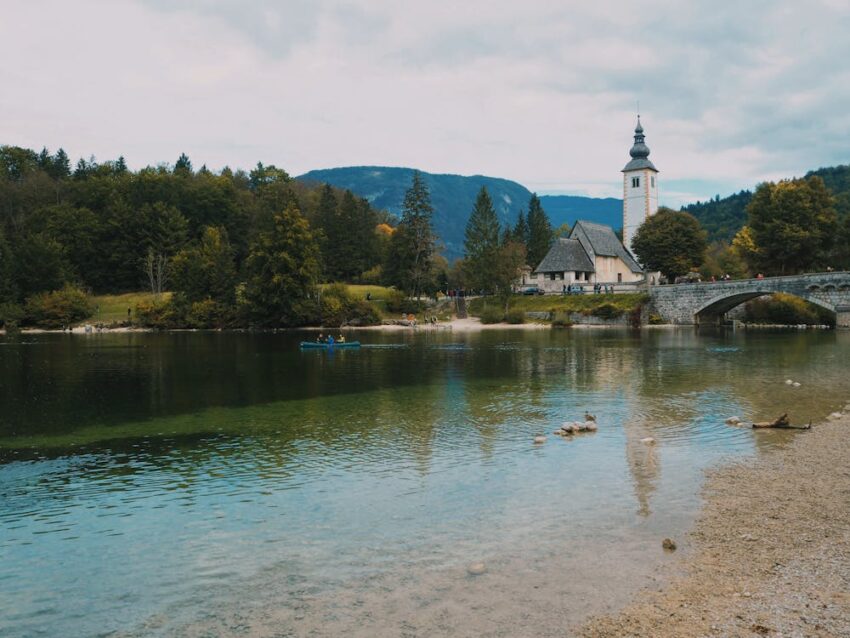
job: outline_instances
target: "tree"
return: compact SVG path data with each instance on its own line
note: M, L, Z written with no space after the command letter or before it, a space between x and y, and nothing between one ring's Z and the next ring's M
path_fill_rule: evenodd
M261 324L285 326L297 325L302 318L306 304L314 293L319 276L319 249L306 219L293 203L282 212L274 214L272 229L261 234L251 248L245 266L247 279L244 288L242 302L249 318Z
M157 298L164 290L168 280L169 266L167 257L160 253L154 253L153 249L149 249L144 262L144 271L148 279L152 294Z
M807 178L764 183L758 186L752 200L747 206L748 224L757 251L751 254L753 270L769 275L790 274L827 267L837 228L837 218L833 199L821 178L816 175Z
M703 262L707 246L705 233L696 219L690 214L662 207L652 216L639 226L632 241L632 248L643 267L649 271L660 271L671 283L677 277L700 267Z
M237 276L234 258L234 250L230 244L226 230L221 227L206 227L199 243L182 249L171 261L172 279L174 292L184 295L189 302L196 302L211 299L220 303L232 305L235 301L235 289Z
M472 212L466 226L464 247L465 251L464 263L467 270L467 278L472 288L485 289L492 289L492 272L495 266L496 257L500 247L500 224L491 199L485 187L481 187Z
M70 164L70 160L64 149L60 148L56 153L53 159L53 176L59 179L64 179L70 176L71 172Z
M524 211L520 210L516 223L513 229L513 239L517 242L527 245L529 240L529 230Z
M435 239L431 223L433 212L428 189L418 171L414 171L411 186L404 196L402 218L397 231L393 236L391 258L397 260L392 268L396 273L399 285L418 299L426 287L431 270Z
M529 202L527 256L529 264L534 268L541 262L551 247L553 236L551 225L549 220L536 194L533 194Z
M513 292L514 286L521 274L521 270L526 262L526 248L521 242L510 242L497 248L490 276L490 280L494 291L504 304L505 312L507 312L510 298Z
M2 226L0 224L0 304L17 302L17 288L14 276L14 265L13 256L9 245L5 237Z
M181 153L181 154L175 164L173 171L175 175L182 175L186 176L191 175L193 171L191 161L185 153Z

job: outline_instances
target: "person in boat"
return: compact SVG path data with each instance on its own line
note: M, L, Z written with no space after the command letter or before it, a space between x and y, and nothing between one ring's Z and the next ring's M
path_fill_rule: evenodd
M333 346L334 344L334 337L333 339L332 335L328 335L326 342L328 345Z
M337 339L338 344L339 343L345 343L345 338L341 333Z
M320 333L317 338L317 343L324 343L325 341L325 339L323 333Z

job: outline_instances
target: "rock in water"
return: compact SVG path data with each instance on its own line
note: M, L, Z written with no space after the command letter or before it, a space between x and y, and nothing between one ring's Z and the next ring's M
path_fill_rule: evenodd
M586 424L584 423L577 422L573 424L574 431L581 432L586 430Z
M575 430L574 428L574 424L571 422L566 422L561 426L561 430L566 434L573 434Z
M738 425L741 423L741 419L736 416L726 418L725 423L731 425Z
M677 545L673 540L669 538L665 538L662 542L662 546L664 550L671 552L677 550Z
M793 382L792 386L795 387L799 387L802 385L798 382Z
M654 445L656 442L654 438L652 437L648 437L641 439L639 442L650 445Z
M485 574L487 570L486 565L482 562L471 563L471 564L467 566L467 573L472 576L477 576Z
M593 432L597 431L598 427L595 421L589 421L585 423L587 431L592 432Z
M785 382L786 385L793 385L794 382L791 379L787 379Z
M541 435L539 435L534 437L533 442L536 444L542 444L546 442L546 437Z

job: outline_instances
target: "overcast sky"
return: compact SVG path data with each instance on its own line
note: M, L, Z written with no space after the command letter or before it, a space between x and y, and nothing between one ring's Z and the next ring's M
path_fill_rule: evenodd
M0 143L66 149L73 158L92 154L102 161L123 154L131 168L170 161L185 151L197 167L251 167L258 161L272 163L295 175L317 168L368 164L417 167L432 172L491 175L516 180L535 191L622 196L621 170L628 158L638 99L652 159L661 172L661 202L672 205L738 190L763 180L803 174L807 169L850 162L850 0L692 2L651 0L606 2L460 0L456 1L206 0L4 0L0 21Z

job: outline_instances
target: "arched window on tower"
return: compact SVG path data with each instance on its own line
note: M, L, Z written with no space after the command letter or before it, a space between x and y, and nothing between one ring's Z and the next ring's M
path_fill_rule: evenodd
M640 185L640 178L638 177L632 177L632 187L637 189Z

